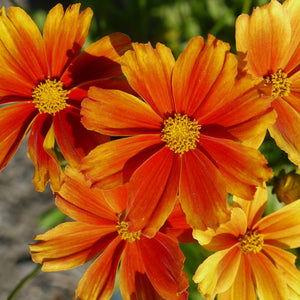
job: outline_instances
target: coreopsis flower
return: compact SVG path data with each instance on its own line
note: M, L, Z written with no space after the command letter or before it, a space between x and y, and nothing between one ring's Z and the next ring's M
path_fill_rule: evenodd
M193 38L176 62L169 48L159 43L154 50L150 44L133 43L133 50L127 51L121 59L122 69L130 85L140 97L116 90L89 88L89 97L82 102L82 122L88 129L114 136L128 136L99 146L83 159L81 169L94 185L104 189L112 188L129 181L133 182L131 192L134 196L128 206L149 207L144 215L137 214L131 217L148 225L148 236L153 235L162 225L173 208L178 191L182 208L186 215L188 223L194 228L215 227L228 218L227 203L227 191L251 200L257 187L273 174L267 167L265 159L258 151L242 144L254 137L261 135L274 120L274 114L269 106L269 100L261 98L251 78L244 78L236 81L237 67L236 57L229 53L229 45L209 35L206 45L202 37Z
M218 300L243 299L256 300L258 295L259 300L281 299L300 300L300 272L295 265L296 256L284 249L300 247L300 199L272 213L261 219L267 200L267 189L258 189L253 202L235 198L234 203L236 207L232 209L230 221L221 225L216 231L210 229L206 231L194 230L193 235L204 248L217 252L207 258L198 268L193 278L198 285L198 289L206 299L213 299L218 293Z
M278 116L277 120L274 125L270 126L269 131L279 147L287 153L291 161L299 166L300 162L300 72L300 46L299 42L300 28L299 24L300 4L299 0L287 0L280 4L277 0L272 0L269 4L256 8L250 16L243 14L237 18L236 25L236 45L241 61L241 66L243 70L262 81L262 87L268 95L274 99L272 105L277 112Z
M64 213L76 221L63 223L44 234L36 236L35 239L40 241L30 246L31 254L34 261L42 264L42 271L57 271L69 269L83 264L95 258L78 285L75 297L85 300L110 299L113 292L117 269L120 261L119 278L119 283L122 296L124 300L135 299L187 299L188 295L187 289L188 283L186 275L183 271L184 256L179 247L177 236L186 240L186 234L182 233L187 228L183 212L180 220L178 208L167 226L170 230L176 219L177 230L181 225L183 231L173 232L173 237L158 231L155 236L150 239L144 235L144 225L130 221L134 208L127 210L127 200L130 195L129 187L125 185L117 189L105 192L97 188L91 188L89 182L85 181L84 176L74 168L67 166L65 173L66 177L56 197L56 204Z
M92 12L89 7L79 14L80 4L71 5L64 13L62 5L58 3L49 13L46 20L42 36L38 28L25 11L17 7L10 7L6 16L4 6L0 12L0 104L5 104L0 109L0 169L5 167L26 135L30 131L28 142L28 153L35 166L35 172L33 181L36 189L40 191L44 190L46 183L50 180L54 189L58 188L63 174L58 162L60 158L54 148L58 145L64 158L72 165L77 165L80 159L98 144L108 140L108 137L87 131L80 122L80 109L81 101L87 94L88 87L92 85L104 87L125 88L124 80L107 80L122 75L119 63L119 58L130 46L130 40L126 35L118 33L107 36L87 47L85 51L79 54L87 35L92 16Z

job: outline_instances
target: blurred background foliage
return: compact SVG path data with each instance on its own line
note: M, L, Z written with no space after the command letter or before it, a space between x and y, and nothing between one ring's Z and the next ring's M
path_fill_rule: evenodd
M89 7L94 11L94 15L86 44L86 46L104 36L113 32L122 32L128 34L134 42L151 42L153 46L158 42L165 44L172 49L175 57L179 55L193 36L202 35L205 39L209 33L226 42L230 43L232 51L235 54L235 19L242 13L251 14L253 7L264 5L269 0L147 0L84 0L80 1L59 1L66 7L73 3L82 2L82 9ZM286 154L279 149L268 134L260 149L267 159L277 178L269 182L269 201L265 213L267 214L282 206L274 191L282 179L282 175L297 169L288 160ZM196 300L203 299L197 291L196 285L192 282L191 278L197 267L210 253L195 242L194 244L180 245L186 256L185 270L190 278L190 300ZM58 1L27 0L28 4L28 12L42 30L44 22L48 12ZM55 209L39 219L39 225L45 230L64 220L64 216ZM298 251L293 252L299 255Z

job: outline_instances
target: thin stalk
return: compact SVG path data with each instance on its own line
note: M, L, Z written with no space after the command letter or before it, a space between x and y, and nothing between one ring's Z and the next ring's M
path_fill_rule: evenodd
M36 275L38 274L41 269L41 265L39 263L33 270L32 272L27 275L27 276L23 278L11 293L8 297L7 300L12 300L15 296L21 289L27 281L28 281Z
M242 9L242 13L249 14L250 12L250 11L252 4L252 0L244 0L243 6Z

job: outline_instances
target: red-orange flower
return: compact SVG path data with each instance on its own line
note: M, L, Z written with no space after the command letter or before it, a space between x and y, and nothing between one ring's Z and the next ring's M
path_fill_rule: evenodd
M184 256L181 251L175 238L160 232L150 239L144 235L144 226L131 221L132 210L126 208L127 200L130 195L125 185L115 190L104 192L97 188L90 188L90 183L84 180L84 176L73 168L67 167L65 180L56 198L56 204L62 211L77 221L63 223L44 234L36 236L35 239L41 241L30 246L31 254L34 261L43 264L42 271L57 271L69 269L83 264L97 256L96 260L92 263L79 283L75 296L85 300L110 299L113 292L117 269L120 261L119 285L124 300L137 299L151 300L156 299L187 299L188 294L186 290L188 286L188 281L183 269ZM182 225L183 231L187 228L183 213L178 213L178 207L174 217L179 230ZM174 224L174 219L169 221Z
M62 173L54 147L56 142L65 158L72 165L78 164L79 160L98 144L108 140L108 138L85 129L80 122L80 109L81 101L87 94L88 87L92 85L106 87L122 88L123 84L121 80L106 80L122 75L119 63L120 55L130 48L130 39L125 35L117 33L105 37L89 46L84 52L78 55L85 41L92 16L92 11L88 8L79 14L80 4L71 5L64 14L63 6L59 4L49 11L43 32L43 37L34 22L20 7L9 7L7 16L3 7L0 13L0 104L10 104L0 108L0 169L4 168L16 151L20 143L29 131L28 149L29 155L35 166L34 182L37 190L42 191L46 184L50 180L54 189L58 189Z
M271 104L276 110L278 117L276 123L269 128L270 133L280 148L287 152L290 160L294 163L300 166L300 71L300 28L299 24L300 4L300 0L287 0L282 4L275 0L273 0L268 4L254 9L252 15L249 16L245 14L239 16L236 22L236 38L237 48L241 61L241 67L253 76L262 80L265 92L275 100Z
M252 198L258 185L271 176L272 172L266 166L266 161L258 151L240 143L265 133L267 127L274 122L274 115L269 106L269 101L260 97L252 81L247 77L236 82L237 64L235 56L229 53L229 45L209 35L206 45L202 37L193 38L176 62L169 48L158 43L155 50L150 44L133 44L133 50L128 50L121 59L122 69L131 87L140 95L142 99L121 91L90 88L89 97L82 102L82 122L87 128L104 134L120 136L131 136L103 144L92 150L88 156L83 159L82 169L86 176L92 180L93 184L105 189L114 187L130 180L132 185L130 206L149 207L143 216L136 214L133 218L147 224L149 237L160 228L173 208L178 190L181 204L190 225L197 228L215 227L227 217L227 191L249 199Z
M212 251L217 251L205 260L198 268L193 278L198 285L199 290L205 298L213 300L218 293L218 300L243 299L256 300L258 294L259 300L280 299L300 299L300 272L294 264L297 257L284 249L300 247L300 199L261 219L267 200L267 189L258 189L253 202L240 199L234 199L235 206L232 210L230 221L220 226L215 233L212 229L205 231L196 230L192 233L202 246Z

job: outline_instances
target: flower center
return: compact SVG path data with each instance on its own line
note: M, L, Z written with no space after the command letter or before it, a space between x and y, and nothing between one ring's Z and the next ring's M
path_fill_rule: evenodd
M128 227L129 226L128 222L124 221L118 221L117 226L116 226L118 230L118 234L122 236L120 237L124 240L127 240L131 242L133 242L138 239L139 240L140 240L141 232L141 230L140 230L136 232L129 232Z
M240 247L242 251L246 254L247 254L250 252L258 253L259 252L262 250L264 244L264 240L262 234L260 234L255 231L247 231L246 234L238 239L240 243Z
M166 143L166 147L168 147L173 151L180 154L180 156L185 152L186 152L197 147L197 143L199 140L201 126L197 120L191 120L187 115L183 115L176 113L174 117L170 117L164 121L164 127L162 130L162 138L161 136L162 141Z
M280 68L277 72L264 77L264 85L266 86L271 84L272 86L272 96L277 97L279 97L288 96L290 92L290 88L291 82L286 73L284 73Z
M69 91L65 90L61 81L46 79L45 82L40 82L38 86L34 89L32 94L33 102L35 106L39 111L39 113L46 113L56 115L54 114L66 108L68 105L67 103Z

